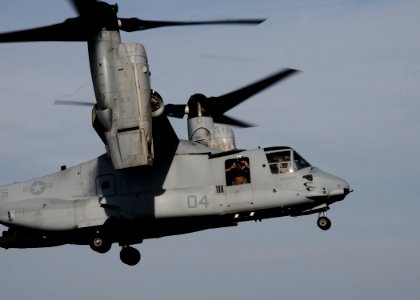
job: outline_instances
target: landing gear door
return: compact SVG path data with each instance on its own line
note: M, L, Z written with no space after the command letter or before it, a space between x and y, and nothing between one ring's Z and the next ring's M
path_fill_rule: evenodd
M234 212L248 207L253 204L253 194L251 182L251 165L248 157L240 157L233 159L229 159L225 161L226 189L226 194L227 210L230 212Z

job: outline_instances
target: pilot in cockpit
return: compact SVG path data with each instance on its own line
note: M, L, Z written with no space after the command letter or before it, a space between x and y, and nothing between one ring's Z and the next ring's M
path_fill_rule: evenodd
M281 152L273 153L269 158L269 164L272 174L277 174L286 173L290 172L290 152L285 151L287 152Z

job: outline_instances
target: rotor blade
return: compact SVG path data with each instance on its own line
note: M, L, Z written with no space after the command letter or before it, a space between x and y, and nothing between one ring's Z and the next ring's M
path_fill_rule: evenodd
M0 43L13 42L22 42L45 41L87 41L87 34L83 27L80 17L66 20L65 22L43 27L5 33L0 34Z
M177 26L202 25L216 25L227 24L250 25L257 25L265 21L267 19L249 19L227 20L221 20L199 21L192 21L188 22L178 21L161 21L143 20L136 18L120 18L120 29L124 31L129 32L151 29L160 27Z
M165 111L164 109L165 115L172 117L179 118L181 118L182 119L186 113L186 108L188 107L184 104L185 105L178 104L180 105L172 104L166 104L165 107Z
M252 127L256 126L255 125L236 119L233 118L225 115L220 115L213 117L213 121L216 123L231 125L244 128Z
M291 69L285 69L268 77L254 83L232 92L218 97L214 97L208 98L209 107L205 107L210 110L212 115L221 115L239 104L263 90L276 83L298 72L297 70Z
M91 10L91 9L97 1L95 0L70 0L71 3L75 9L79 14L79 15L83 15L87 14L87 12Z
M89 106L91 107L95 105L95 103L81 101L65 100L60 100L58 99L54 101L55 106L56 105L64 105L81 106Z

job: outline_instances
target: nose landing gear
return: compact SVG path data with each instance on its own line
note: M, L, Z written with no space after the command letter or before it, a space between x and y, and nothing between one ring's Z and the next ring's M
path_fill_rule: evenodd
M330 229L331 225L331 222L329 218L327 218L326 213L324 210L319 216L317 222L318 227L323 230L327 230Z

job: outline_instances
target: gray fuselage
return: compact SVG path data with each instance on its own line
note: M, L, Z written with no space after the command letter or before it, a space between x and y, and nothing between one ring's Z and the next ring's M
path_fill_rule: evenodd
M161 220L190 219L193 232L195 217L210 217L223 220L220 226L213 224L209 228L226 226L229 218L232 225L239 221L263 219L267 217L308 214L323 210L331 203L344 198L349 187L345 181L311 166L289 172L274 173L267 159L267 150L263 149L217 153L212 153L212 149L193 142L181 141L177 152L172 161L163 162L159 167L143 167L120 171L114 169L108 156L104 155L85 163L63 170L58 173L24 182L7 185L0 187L0 222L6 226L43 231L68 231L76 229L102 226L110 219L130 225L131 231L141 238L154 237L144 233L136 225ZM245 183L234 184L227 174L227 162L234 161L239 158L248 160L248 178ZM292 149L284 147L273 148L290 153L295 153ZM155 236L163 236L164 232Z

